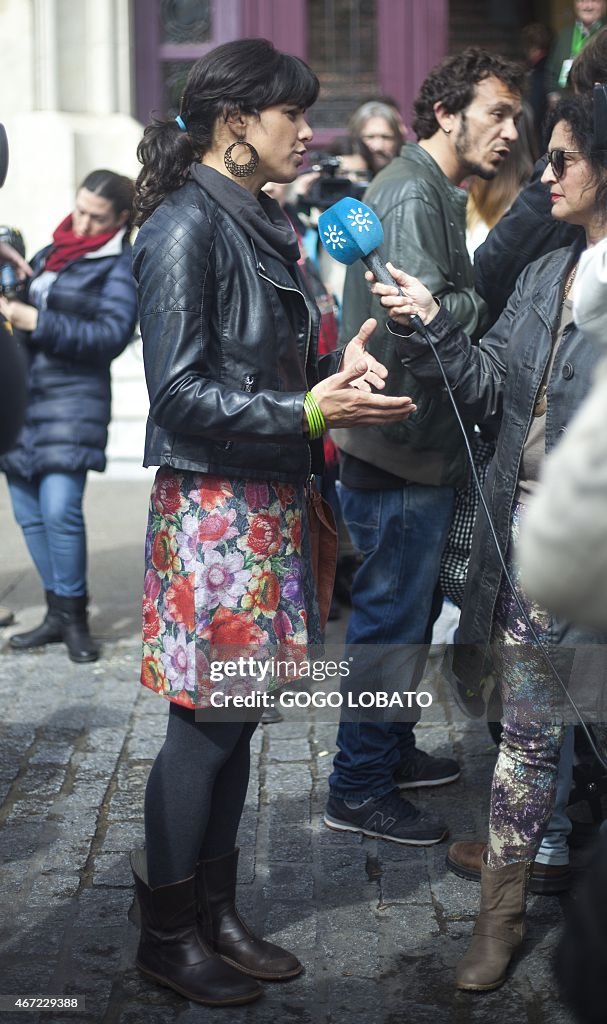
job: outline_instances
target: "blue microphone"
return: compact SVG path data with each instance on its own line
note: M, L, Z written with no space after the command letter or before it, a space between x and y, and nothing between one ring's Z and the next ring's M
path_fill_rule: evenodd
M379 282L399 288L381 260L377 251L378 247L383 243L384 235L380 220L370 208L359 200L348 197L344 197L321 214L318 220L318 230L320 239L327 252L337 261L348 266L361 259ZM425 336L425 325L416 313L409 317L412 327Z

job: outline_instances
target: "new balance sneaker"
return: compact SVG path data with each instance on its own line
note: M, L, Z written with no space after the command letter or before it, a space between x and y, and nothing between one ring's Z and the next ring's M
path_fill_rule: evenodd
M459 766L456 761L450 758L434 757L416 747L411 750L406 761L402 761L395 773L394 777L395 785L401 790L417 788L438 786L452 782L458 779L461 773Z
M408 801L400 797L396 789L385 796L378 799L371 798L356 806L331 794L329 798L323 820L326 826L335 831L360 833L366 836L383 839L406 845L434 845L447 836L447 826L431 813L417 809Z

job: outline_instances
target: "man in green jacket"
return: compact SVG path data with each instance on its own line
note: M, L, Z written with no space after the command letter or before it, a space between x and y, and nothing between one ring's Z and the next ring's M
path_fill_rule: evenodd
M387 392L412 395L418 409L406 423L390 427L364 427L333 432L341 451L340 498L347 529L363 560L353 580L351 616L346 639L353 662L348 684L352 690L414 691L422 673L432 625L433 598L438 581L441 557L452 518L455 487L466 484L468 471L465 449L447 396L441 388L421 386L401 364L393 335L386 330L386 313L366 285L360 262L348 269L344 294L343 335L368 316L376 317L379 325L368 348L388 367ZM465 236L466 194L458 184L471 175L492 179L517 136L516 122L521 110L522 68L483 50L471 48L435 67L424 82L416 101L414 127L420 142L404 144L400 154L374 180L364 198L381 219L385 236L381 257L419 277L471 335L479 337L486 321L486 305L474 289ZM431 757L416 747L412 721L348 720L344 714L339 730L325 823L334 830L359 832L407 844L431 844L443 839L447 827L433 815L418 810L399 795L399 790L448 783L459 777L459 767L453 759Z
M547 81L549 102L553 105L558 100L560 93L567 87L569 72L574 60L592 36L607 24L607 0L574 0L575 22L564 27L557 36L549 56Z

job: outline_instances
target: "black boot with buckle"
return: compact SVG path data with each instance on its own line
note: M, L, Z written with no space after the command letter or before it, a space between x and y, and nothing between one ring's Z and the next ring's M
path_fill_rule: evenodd
M241 918L235 906L238 848L223 857L199 862L197 870L199 922L210 945L226 962L244 973L265 981L280 981L295 977L303 971L303 966L293 954L276 945L255 936Z
M147 881L147 865L145 851L136 850L131 852L131 863L141 915L141 932L136 961L137 967L147 976L164 986L174 990L186 998L205 1005L216 1006L242 1004L254 1001L261 995L262 989L256 981L246 978L217 955L203 939L197 922L196 883L195 875L173 884L150 888Z

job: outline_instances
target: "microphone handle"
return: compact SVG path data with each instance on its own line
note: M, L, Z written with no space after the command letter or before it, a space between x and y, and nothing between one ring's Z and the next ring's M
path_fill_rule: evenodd
M362 261L373 274L378 282L394 287L403 295L404 294L379 257L377 250L374 250L365 256L361 257ZM414 314L409 317L409 324L419 333L424 337L426 330L425 326L419 315Z

